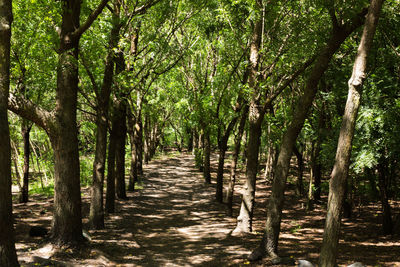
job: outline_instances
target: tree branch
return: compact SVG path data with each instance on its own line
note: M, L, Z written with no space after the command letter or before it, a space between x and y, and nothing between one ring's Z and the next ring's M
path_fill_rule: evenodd
M87 19L79 28L74 31L71 35L72 38L79 38L92 24L100 14L103 10L104 8L110 0L102 0L95 10L91 13Z
M10 92L8 100L8 109L18 115L24 118L33 122L46 131L49 135L54 129L54 115L53 113L39 107L30 101L21 96L17 96L11 93Z

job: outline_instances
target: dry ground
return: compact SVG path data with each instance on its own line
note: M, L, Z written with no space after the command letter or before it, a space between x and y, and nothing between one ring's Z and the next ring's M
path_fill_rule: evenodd
M265 213L265 204L270 188L263 179L259 179L257 186L257 199L254 228L254 233L243 237L234 237L229 234L235 226L235 218L238 212L240 201L239 189L235 196L235 211L233 219L227 216L225 205L216 203L214 199L215 189L214 185L204 185L201 173L195 169L193 158L190 154L182 154L173 158L165 157L155 160L144 167L143 188L133 193L128 193L129 200L117 200L117 213L106 215L106 229L99 231L89 231L92 239L79 254L68 249L56 250L44 239L37 237L29 237L29 229L33 224L50 228L51 220L52 200L39 196L34 196L28 204L14 204L17 249L20 263L24 266L52 265L63 266L249 266L261 266L268 265L268 259L250 264L246 259L252 248L256 247L263 228ZM400 266L400 242L398 237L380 237L379 218L379 207L375 205L367 205L357 210L353 219L343 221L338 262L341 267L359 260L369 266ZM316 264L321 243L325 210L322 204L310 213L304 209L304 201L294 195L292 187L288 188L279 248L282 256L309 260ZM83 213L86 224L89 207L89 189L83 189ZM399 213L399 203L392 203L395 208ZM212 165L216 166L215 157ZM214 167L213 179L216 176ZM243 174L239 182L243 182Z

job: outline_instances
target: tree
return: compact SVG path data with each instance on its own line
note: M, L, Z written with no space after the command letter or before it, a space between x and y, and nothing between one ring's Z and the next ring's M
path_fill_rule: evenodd
M353 67L352 75L348 83L349 91L339 137L335 162L331 175L328 202L328 207L325 225L324 235L319 262L321 266L336 266L337 251L339 236L341 216L342 203L344 199L345 188L348 174L352 143L359 106L360 106L363 83L366 77L367 59L373 40L383 2L383 0L371 0L362 35Z
M10 50L11 26L13 18L12 11L12 0L1 0L0 3L0 86L0 144L1 148L0 153L0 236L0 265L10 267L19 266L15 248L14 233L12 211L11 178L11 158L10 137L7 110L7 105L10 82Z
M54 209L52 227L52 241L60 245L67 244L76 245L83 242L80 187L80 172L78 146L78 132L76 120L78 84L78 63L79 41L82 35L99 15L109 0L102 0L101 2L84 23L80 25L81 0L67 1L63 0L61 4L62 9L61 14L62 20L59 34L57 78L56 95L56 106L54 111L50 112L39 107L21 97L11 96L9 100L9 109L21 116L33 121L44 129L50 138L54 152L55 162L55 184Z

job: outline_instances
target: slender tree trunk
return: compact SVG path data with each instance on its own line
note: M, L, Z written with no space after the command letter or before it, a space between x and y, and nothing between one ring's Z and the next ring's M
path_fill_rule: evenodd
M150 127L150 117L148 113L145 114L144 129L144 147L143 145L144 153L144 161L147 165L150 159L150 142L151 144L150 138L151 134Z
M380 194L380 198L382 207L382 214L383 218L382 225L383 234L388 235L392 234L393 230L393 224L391 212L391 208L388 199L389 201L388 190L388 182L386 168L387 168L384 156L382 156L378 165L378 185Z
M135 182L136 184L138 178L137 161L137 151L136 146L137 140L137 133L135 129L136 123L132 115L130 115L128 119L128 131L130 140L131 150L130 174L129 179L128 187L128 191L134 192L135 188Z
M187 148L188 152L192 152L193 151L194 137L193 131L194 132L192 128L187 128L187 132L188 138Z
M121 199L127 199L126 191L125 174L125 146L127 129L126 124L126 104L125 99L117 102L116 108L117 116L118 116L117 127L116 143L115 166L116 188L117 197Z
M218 166L216 183L216 200L220 203L224 202L223 201L223 179L224 167L225 155L227 148L227 141L229 140L222 140L221 143L219 150Z
M247 233L252 231L252 221L255 201L256 179L258 168L258 157L260 145L260 139L262 132L262 124L265 113L263 109L260 108L260 103L252 101L249 108L249 138L247 152L246 179L242 196L242 201L239 215L237 219L237 225L233 232L235 234Z
M360 42L355 61L352 75L348 83L349 87L349 91L342 123L339 137L335 162L331 175L330 184L330 188L328 200L328 207L322 246L319 260L320 266L325 266L327 267L336 266L336 260L338 249L338 244L340 231L341 217L341 210L343 201L346 182L348 174L351 152L352 142L356 121L358 111L360 104L363 82L366 77L367 57L372 44L383 0L371 0L371 3Z
M200 140L198 132L196 128L193 128L193 154L195 150L199 149L199 138Z
M27 125L29 124L27 120L23 119L22 122L22 129L21 131L23 139L24 151L24 159L23 176L22 185L19 197L19 201L20 203L24 203L28 202L29 198L29 174L30 152L30 134L31 126Z
M320 152L321 140L319 136L316 145L315 143L314 151L312 151L311 161L311 167L313 171L314 185L313 199L317 202L321 200L321 175L322 175L321 171L322 167L319 158Z
M271 142L270 138L271 132L271 128L269 122L268 124L268 136L267 140L268 148L266 164L264 175L264 179L265 179L269 182L271 182L273 179L273 170L275 163L276 150L274 146Z
M206 184L211 184L211 179L210 160L211 149L210 138L210 134L208 129L205 129L204 132L204 151L203 166L204 166L203 170L203 174L205 181Z
M8 123L7 106L10 81L10 50L11 24L13 19L12 12L12 5L11 0L0 0L0 86L0 171L0 255L0 266L11 266L9 267L19 266L16 253L15 246L12 210L11 177L11 153L9 127Z
M282 209L284 202L284 194L287 176L290 164L290 160L297 137L301 130L318 88L318 83L326 70L332 57L336 51L345 40L349 34L362 24L363 17L358 15L347 24L334 29L325 47L318 56L311 71L303 93L300 97L294 110L292 120L283 136L280 150L275 168L273 184L272 185L272 192L269 198L267 206L268 211L265 232L259 246L249 257L250 260L256 260L261 258L268 254L272 257L274 262L281 261L277 254L281 220L282 216Z
M265 113L265 109L260 104L260 94L257 81L259 65L259 52L261 44L261 40L263 24L263 17L261 16L257 21L254 26L250 48L250 53L249 57L250 63L248 69L248 84L252 91L252 98L249 107L249 140L246 148L247 150L246 179L242 195L242 201L239 215L237 219L237 225L233 232L235 234L247 233L252 231L252 221L254 205L255 202L256 178L258 170L258 157L260 144L261 128ZM258 11L261 11L261 5L257 1Z
M106 60L102 86L97 99L97 107L96 124L97 128L96 135L96 141L95 158L93 164L93 178L91 196L89 220L91 227L95 229L104 229L104 223L103 193L106 157L107 142L108 110L109 102L113 80L114 70L114 56L115 58L114 50L118 44L120 27L121 27L119 20L120 6L119 1L115 1L113 17L113 25L110 33L110 37L107 57Z
M241 142L248 114L248 110L249 108L247 104L246 105L242 114L241 117L240 121L237 135L235 139L235 148L233 153L233 157L231 165L231 170L229 182L228 189L226 196L226 200L228 208L228 215L232 217L233 211L233 201L234 189L236 181L237 169L237 164L240 152Z
M230 122L224 134L219 142L219 157L217 175L216 200L221 203L223 202L223 178L224 168L225 154L228 147L227 145L229 138L230 135L236 124L236 123L240 116L240 111L241 109L238 105L236 108L234 117ZM241 101L241 97L240 97L237 102Z
M116 121L116 117L115 112L113 112L112 121L112 128L109 137L108 159L107 160L107 186L106 197L105 210L109 213L114 213L115 211L115 180L116 182L115 175L115 166L116 144L116 138L117 132Z
M143 133L142 112L142 103L141 94L138 90L137 95L137 114L136 118L137 128L137 134L138 134L136 146L137 156L137 167L138 173L139 175L143 175Z

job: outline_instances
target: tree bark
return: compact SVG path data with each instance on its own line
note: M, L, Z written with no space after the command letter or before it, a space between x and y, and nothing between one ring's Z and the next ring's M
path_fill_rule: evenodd
M340 231L341 215L341 211L344 195L346 182L348 174L351 152L352 143L358 110L360 105L363 81L366 77L367 57L372 44L383 0L371 0L371 4L366 18L364 27L353 68L353 73L348 83L349 91L339 137L335 162L331 175L328 202L328 207L322 246L319 261L319 265L329 267L336 266L336 260L338 249L338 244Z
M137 147L136 149L137 137L138 137L136 129L137 127L136 122L132 114L129 114L128 119L128 131L130 140L131 150L131 151L130 173L128 187L128 191L134 192L135 188L135 182L136 184L138 178L137 161Z
M30 133L31 127L28 122L27 120L23 119L22 122L22 127L21 131L23 139L24 153L24 158L23 177L21 191L19 197L19 202L22 203L27 203L29 199L29 173L30 151Z
M116 117L115 112L113 112L112 119L112 128L109 137L108 159L107 160L107 184L106 199L105 208L108 213L114 213L115 211L115 180L116 182L115 175L115 166L116 144L116 138L117 132L116 134L117 129L115 119L116 121L115 115Z
M57 80L55 117L56 125L56 134L50 136L54 150L55 164L54 168L55 172L54 205L54 209L52 227L52 236L53 242L60 244L78 244L83 242L82 229L81 201L80 182L80 170L78 146L78 132L76 120L78 84L78 60L79 38L71 38L71 34L79 27L79 19L80 15L81 1L77 0L71 1L62 1L62 10L61 40L58 57Z
M226 200L228 208L228 215L232 217L233 211L233 201L234 189L236 181L237 168L237 164L240 152L241 143L247 117L249 108L247 104L246 104L243 111L239 124L238 132L236 137L235 140L235 148L233 153L233 157L231 165L231 170L229 182L228 186L228 190L226 196Z
M116 191L118 198L123 199L127 199L126 191L125 174L125 146L127 129L126 124L126 104L125 99L117 102L116 108L117 118L117 128L116 143L115 166Z
M211 146L210 141L210 137L209 128L208 130L206 126L204 129L204 136L203 134L204 140L204 145L203 168L203 174L205 181L206 184L211 184L211 177L210 162Z
M304 167L303 158L303 157L302 153L298 150L296 146L294 146L294 153L296 156L298 163L298 177L296 185L297 194L301 197L304 193L303 176Z
M257 82L260 54L259 53L261 42L263 19L261 16L257 21L254 26L251 45L250 46L250 56L249 54L250 63L248 69L249 73L248 78L248 84L252 91L252 98L249 107L249 140L246 148L247 150L246 179L242 195L242 201L239 215L237 219L237 225L233 232L235 234L247 233L252 231L252 221L255 198L255 192L256 178L258 170L258 158L260 142L262 122L265 114L265 109L262 108L260 104L260 94ZM260 11L262 7L258 4Z
M354 30L362 24L363 16L359 14L350 21L342 26L334 27L330 37L327 43L318 56L311 71L303 93L300 97L294 110L292 120L283 136L280 150L275 168L275 173L272 188L272 192L267 205L268 214L265 228L265 232L259 246L249 257L250 260L256 260L262 258L268 253L277 263L280 259L277 254L283 203L284 203L284 194L287 176L290 164L290 160L297 137L301 130L318 88L318 83L327 68L332 57L339 47Z
M10 82L10 50L11 26L13 18L12 11L12 5L11 0L0 0L0 148L0 230L0 266L19 266L16 255L14 234L12 210L11 177L11 156L10 137L7 110L7 106Z
M112 19L113 23L110 35L108 51L105 66L102 86L100 91L97 95L97 105L96 124L97 128L96 135L96 141L95 158L93 164L93 178L91 196L89 220L90 224L93 229L104 229L104 218L103 195L107 143L108 112L109 101L113 82L114 70L114 59L115 55L114 50L117 47L119 39L119 33L121 25L119 20L120 6L120 1L114 1L114 5Z
M217 179L216 196L216 200L220 203L224 202L223 201L223 176L224 170L225 154L228 146L227 145L229 138L230 135L236 124L236 123L240 116L240 112L241 108L239 102L241 99L240 97L238 102L237 100L238 105L236 107L235 113L236 113L228 125L227 129L226 129L224 134L219 142L219 157L218 162Z

